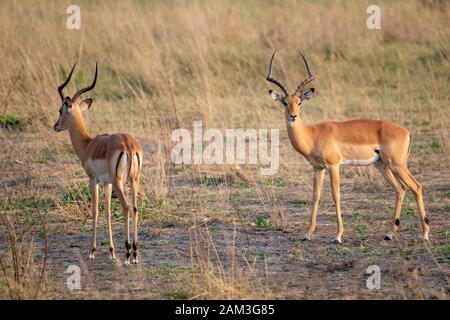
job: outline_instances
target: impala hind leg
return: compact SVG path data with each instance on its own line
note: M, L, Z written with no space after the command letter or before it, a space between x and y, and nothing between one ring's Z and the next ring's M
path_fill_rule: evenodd
M105 215L107 223L108 229L109 245L110 255L110 259L115 259L115 254L113 238L112 232L111 219L111 210L110 210L112 191L112 185L110 184L106 184L105 187L105 199L106 197L105 203L106 201Z
M392 240L393 236L397 232L400 222L400 218L401 210L404 198L406 192L406 188L401 181L398 180L394 175L391 169L387 165L381 162L375 165L375 166L396 191L396 195L395 206L393 217L392 227L391 231L387 232L384 237L385 240Z
M96 232L98 216L98 183L92 180L90 182L90 188L92 199L91 205L92 217L92 243L89 255L89 259L95 259L96 241Z
M340 202L340 180L339 165L333 165L329 169L333 199L335 204L337 223L337 234L334 240L333 239L333 244L342 244L342 235L344 230L341 213Z
M302 241L309 240L310 240L312 235L315 230L316 226L316 221L321 193L323 185L324 176L325 170L323 169L315 169L314 172L314 179L313 200L313 204L309 227L307 232L304 237Z
M132 263L138 263L138 230L139 216L137 204L137 197L139 189L139 183L138 179L132 179L131 184L131 193L132 201L134 216L133 218L134 222L134 231L133 252L133 258Z
M416 199L419 214L422 227L423 234L421 239L428 240L429 226L429 220L426 214L424 205L422 187L412 175L406 166L392 166L392 170L395 176L409 189L413 192Z
M124 183L121 179L117 179L114 183L114 188L118 198L121 204L123 211L125 223L125 229L126 239L125 243L126 251L126 255L125 264L129 264L130 262L131 253L130 236L129 219L130 221L130 209L124 190Z

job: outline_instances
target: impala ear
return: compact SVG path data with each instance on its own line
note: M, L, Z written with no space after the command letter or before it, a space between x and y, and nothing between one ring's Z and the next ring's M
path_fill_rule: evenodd
M87 99L86 99L80 102L79 106L80 108L80 110L88 110L90 108L93 101L93 99L89 98Z
M305 90L302 94L301 98L302 102L304 100L308 100L314 95L315 89L313 88L312 88Z
M269 90L269 93L274 101L281 101L283 97L281 94L273 90Z

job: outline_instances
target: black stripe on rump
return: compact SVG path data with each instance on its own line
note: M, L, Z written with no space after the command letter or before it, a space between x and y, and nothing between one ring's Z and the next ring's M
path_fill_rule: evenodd
M115 173L117 177L118 170L118 167L122 157L124 153L125 152L121 152L119 155L118 160L116 166L116 173Z

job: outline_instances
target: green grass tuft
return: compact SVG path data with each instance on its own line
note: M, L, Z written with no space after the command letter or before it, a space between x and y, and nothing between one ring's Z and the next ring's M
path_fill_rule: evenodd
M69 205L75 203L88 203L92 200L89 188L87 185L81 185L83 186L78 186L72 190L66 193L62 196L60 200L63 205Z
M7 130L12 131L21 130L21 122L17 115L12 113L13 114L7 114L1 115L0 113L0 127Z
M255 219L255 224L258 228L265 229L269 228L270 226L270 219L268 217L260 216Z

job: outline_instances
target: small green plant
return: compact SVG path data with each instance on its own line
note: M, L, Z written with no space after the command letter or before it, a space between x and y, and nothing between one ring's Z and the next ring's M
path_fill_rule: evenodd
M446 240L448 240L450 237L450 232L448 230L444 230L446 231L443 231L440 233L442 238Z
M367 226L364 225L360 225L355 228L355 229L358 233L363 234L367 233L368 229Z
M30 215L26 217L25 220L28 225L32 226L36 225L37 221L35 217L32 215Z
M226 182L226 180L224 177L220 176L213 176L207 175L203 177L201 182L203 185L210 186L216 186L222 184Z
M359 211L355 211L352 215L352 219L356 222L360 222L361 220L361 215Z
M183 290L175 290L173 291L169 291L165 292L162 294L163 298L170 300L185 300L190 298L190 295L187 291Z
M367 245L361 245L359 249L360 249L362 253L370 255L378 255L379 253L378 249L375 247Z
M118 210L119 209L117 201L111 201L110 207L110 211L114 214L114 212ZM104 212L105 210L105 204L104 202L100 202L99 205L99 212Z
M260 216L255 219L255 225L259 228L265 229L270 227L270 219L266 217Z
M161 198L157 200L156 207L159 209L163 209L166 205L166 200L163 198Z
M450 252L450 245L446 245L441 247L439 248L441 249L439 249L442 254L446 256L449 256Z
M325 251L328 256L333 256L331 255L343 257L351 254L351 250L347 247L343 246L335 246L331 247L327 247Z
M50 161L54 160L54 158L55 150L51 149L45 149L43 150L39 150L36 155L36 162L40 164L44 164Z
M113 215L114 219L118 220L119 221L125 220L124 219L124 218L123 214L121 210L116 210L118 211L114 211L112 215Z
M439 153L441 148L439 143L437 141L433 140L430 145L431 150L435 153Z
M398 248L399 253L407 260L410 260L412 255L414 251L414 248L408 247Z
M169 277L174 278L179 276L183 274L189 274L193 272L192 267L188 266L181 265L173 262L169 262L167 263L163 263L156 266L150 268L146 270L146 275L149 279L158 278L164 278ZM163 243L171 243L167 242L163 241Z
M415 211L413 207L412 208L412 203L411 199L407 197L405 200L404 206L401 211L401 214L404 215L414 215L415 213ZM385 207L387 211L393 211L394 209L395 208L391 205L388 205Z
M109 241L107 240L102 240L101 239L100 244L102 247L107 247L109 245Z
M69 204L84 202L82 203L90 202L91 200L91 196L89 188L87 185L81 185L83 186L78 186L72 190L64 194L61 198L61 203L64 205L71 205Z
M258 253L258 257L263 260L265 260L267 257L267 252L263 251L262 251Z
M19 199L9 200L5 203L5 210L12 210L17 209L21 210L28 211L38 210L47 211L54 208L55 204L53 200L49 198L40 198L35 196L31 196L33 197L23 199Z
M80 235L85 236L88 234L88 231L85 225L82 225L79 227L79 231Z
M239 217L240 216L240 212L236 211L231 211L227 213L227 216L231 218L235 217Z
M21 123L17 115L15 114L6 114L4 115L0 115L0 127L11 131L20 130L20 123Z
M413 208L409 207L402 209L402 214L407 215L414 215L415 212Z
M168 199L163 198L153 199L148 198L143 201L144 205L142 205L146 208L153 209L161 209L165 208L168 204Z
M272 177L265 179L261 180L261 182L263 185L277 187L281 187L285 186L285 181L282 179L278 177Z
M244 189L249 188L252 186L248 183L243 181L239 181L237 185L239 188Z
M307 205L308 203L308 201L306 200L301 199L298 199L290 201L291 204L298 205Z

